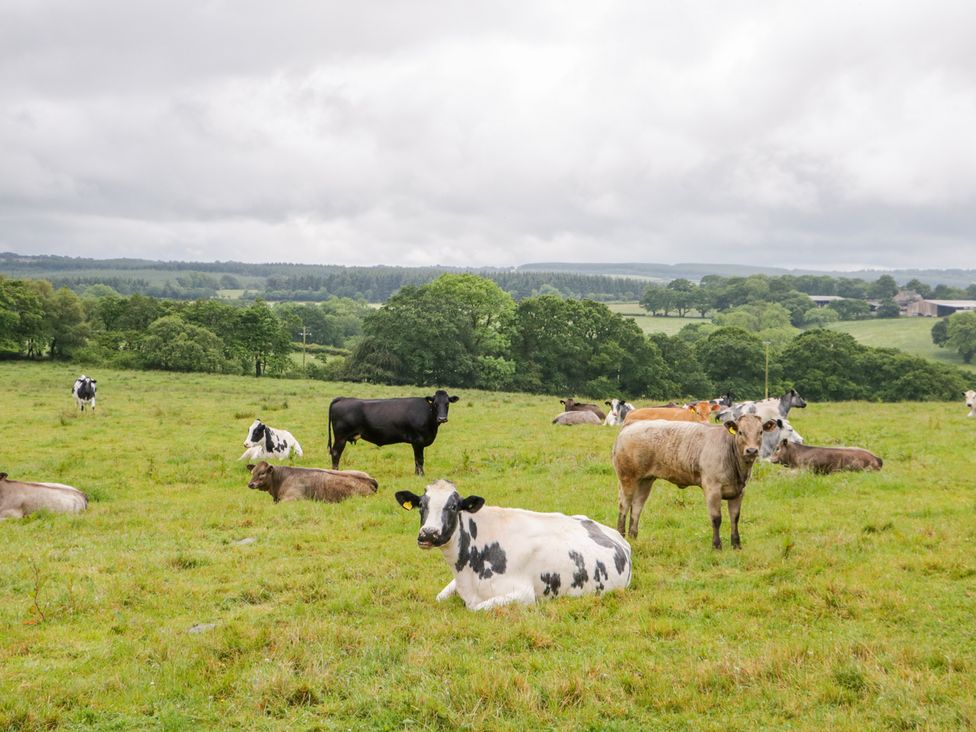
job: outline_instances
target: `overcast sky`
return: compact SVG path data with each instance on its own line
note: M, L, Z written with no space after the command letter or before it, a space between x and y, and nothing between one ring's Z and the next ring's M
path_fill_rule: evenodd
M0 6L0 251L78 256L360 264L510 265L534 261L722 262L820 268L976 266L976 2L955 2L647 2L425 1L291 2L4 0Z

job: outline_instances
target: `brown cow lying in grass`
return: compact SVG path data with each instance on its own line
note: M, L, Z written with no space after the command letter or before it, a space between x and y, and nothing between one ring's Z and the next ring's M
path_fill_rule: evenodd
M25 482L9 480L6 472L0 472L0 519L11 518L20 518L42 510L61 513L79 513L87 509L87 498L84 493L73 487L57 483Z
M596 414L590 411L569 411L558 414L552 421L553 424L564 425L570 426L584 424L601 425L602 421Z
M841 471L881 470L883 464L883 459L864 449L855 447L826 447L802 445L783 439L770 459L771 462L790 467L805 468L820 474L825 474Z
M635 409L627 414L624 420L624 424L630 424L636 421L647 420L662 420L707 423L712 411L712 405L705 400L685 407L652 407Z
M276 502L306 499L330 502L338 502L354 495L371 495L377 492L378 482L366 473L361 471L347 470L310 469L284 466L273 466L262 460L256 465L247 465L252 475L247 487L268 492Z

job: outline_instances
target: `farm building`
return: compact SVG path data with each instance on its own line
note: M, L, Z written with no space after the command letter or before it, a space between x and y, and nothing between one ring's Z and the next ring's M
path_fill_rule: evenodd
M976 310L976 300L919 300L909 304L905 310L905 314L909 316L938 317L944 317L959 312Z

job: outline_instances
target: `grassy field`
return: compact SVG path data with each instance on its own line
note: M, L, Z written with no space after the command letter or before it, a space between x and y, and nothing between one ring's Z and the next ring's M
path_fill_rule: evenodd
M933 343L931 337L931 329L936 321L932 318L903 317L895 319L877 319L857 321L845 321L832 324L830 328L849 333L862 343L869 346L894 348L941 363L957 366L976 372L976 364L964 364L958 352L950 349L940 348Z
M653 317L636 302L605 303L612 311L628 317L636 322L646 334L651 333L662 332L668 335L674 335L684 326L690 323L710 322L709 320L696 317L680 317L676 316L662 317Z
M744 551L713 551L701 490L660 483L648 502L634 549L634 583L627 592L471 613L459 601L433 602L451 574L440 555L416 548L417 517L394 504L395 490L423 491L407 445L347 447L343 467L367 470L380 481L379 495L338 504L273 504L266 494L248 490L240 456L245 430L255 415L293 432L306 451L299 465L325 466L327 403L338 394L373 396L421 394L424 390L216 376L100 371L98 413L76 413L68 391L78 372L66 366L0 363L6 398L0 421L6 440L0 469L20 478L66 482L86 490L93 500L84 516L47 515L0 522L0 729L189 730L207 729L752 730L973 729L976 725L976 555L976 496L971 478L976 429L963 404L814 404L790 416L810 443L861 444L885 457L882 473L815 477L760 464L748 489L741 526ZM616 487L609 457L613 428L551 426L557 398L464 391L427 456L428 478L450 477L464 495L477 493L493 504L584 514L612 526L616 519Z

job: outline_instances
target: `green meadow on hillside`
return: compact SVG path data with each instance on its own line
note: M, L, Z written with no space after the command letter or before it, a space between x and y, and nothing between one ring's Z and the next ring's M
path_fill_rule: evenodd
M697 317L680 317L676 316L660 317L652 316L636 302L607 303L606 305L614 312L625 316L635 321L645 334L661 332L673 337L686 324L710 322L710 320Z
M851 334L857 340L867 346L894 348L944 364L957 366L976 372L976 364L964 364L958 352L951 349L938 347L931 339L931 330L936 320L932 318L908 317L889 319L875 319L855 321L844 321L831 324L830 328Z
M246 429L255 416L295 433L306 453L295 464L327 467L326 416L333 396L422 395L425 389L99 369L99 411L78 414L69 393L76 367L0 362L6 398L0 422L5 442L0 468L14 478L67 482L90 494L88 513L0 521L0 729L485 730L761 730L970 729L976 726L976 556L976 495L971 478L976 426L959 403L815 404L790 416L810 444L861 444L884 457L882 472L815 477L764 464L757 467L742 508L742 552L714 552L701 491L657 483L633 548L634 582L627 592L471 613L457 599L441 604L433 600L452 574L438 552L417 549L418 518L395 505L395 490L421 491L427 480L413 475L410 447L348 446L341 467L367 470L381 483L378 495L333 505L308 502L274 505L266 494L248 490L240 456ZM552 426L558 398L464 390L427 456L428 480L450 477L463 495L476 493L492 504L587 515L608 525L616 523L616 481L608 459L615 428Z

